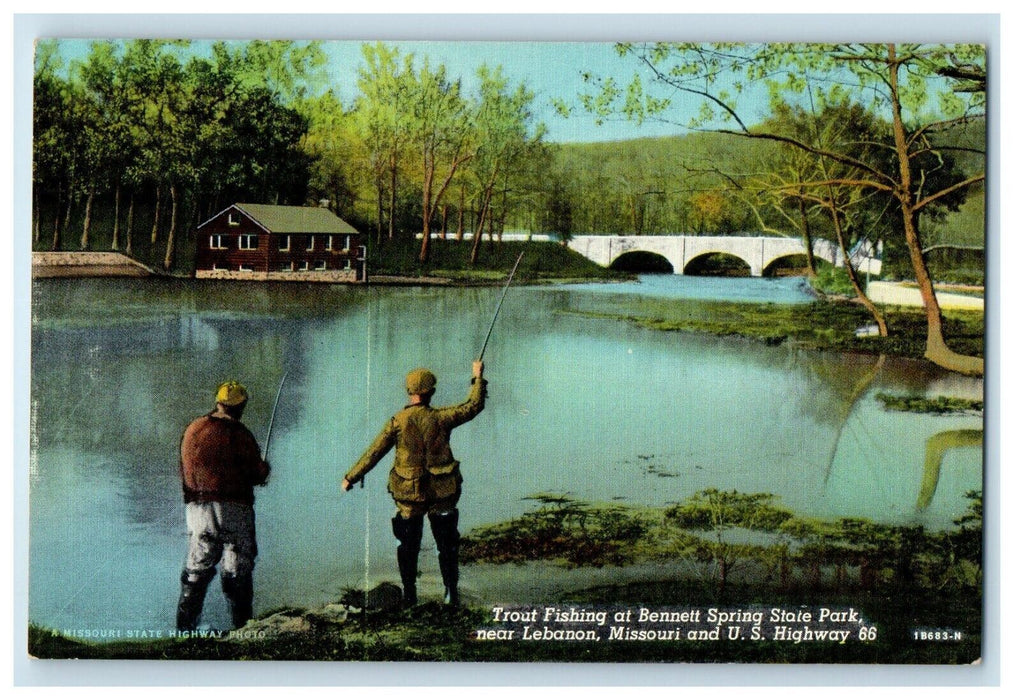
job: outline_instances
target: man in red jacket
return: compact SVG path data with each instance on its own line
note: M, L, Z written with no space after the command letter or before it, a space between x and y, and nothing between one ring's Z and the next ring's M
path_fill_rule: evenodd
M207 589L219 563L223 591L230 604L234 627L241 627L251 618L253 593L252 572L257 552L255 526L253 486L266 484L271 466L263 459L255 438L240 420L248 399L246 388L233 380L223 384L217 389L215 410L190 422L182 437L180 469L185 503L189 542L186 564L181 577L181 593L177 610L177 629L184 631L194 630L198 623Z

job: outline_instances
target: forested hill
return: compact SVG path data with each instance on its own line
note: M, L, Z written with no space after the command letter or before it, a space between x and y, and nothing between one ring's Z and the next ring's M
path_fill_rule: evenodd
M715 133L696 133L690 135L595 143L559 145L556 154L556 164L565 195L570 203L572 230L623 234L690 233L728 233L759 230L761 226L740 184L763 173L770 153L778 149L768 142Z
M566 200L571 230L626 234L689 233L730 233L770 231L798 236L797 226L781 212L793 204L769 195L768 188L781 184L783 162L789 155L775 142L713 132L699 132L691 135L593 143L561 144L556 148L556 168L560 174L557 194ZM927 244L983 245L984 237L984 187L977 185L971 188L957 211L943 211L922 221ZM953 144L953 164L969 176L982 172L985 166L985 120L976 120L940 135L940 144ZM808 212L824 237L828 226L820 212Z

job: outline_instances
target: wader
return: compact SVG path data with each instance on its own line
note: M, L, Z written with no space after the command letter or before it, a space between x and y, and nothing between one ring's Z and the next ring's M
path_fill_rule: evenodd
M459 605L458 584L458 554L459 550L458 513L457 509L428 513L429 522L437 546L440 571L445 590L444 595L444 603L453 606ZM397 549L397 557L403 590L403 603L407 606L415 605L417 601L417 587L418 559L420 551L424 520L424 515L418 514L406 518L399 514L392 518L393 533L400 543Z
M405 606L411 606L417 604L417 588L416 583L418 562L423 528L423 516L419 515L405 518L398 514L393 517L392 521L393 533L400 543L397 549L397 557L403 591L403 602Z
M215 575L215 568L195 574L191 574L186 570L181 573L181 592L177 609L176 626L179 631L191 631L196 630L203 606L204 600L209 583Z
M253 578L252 573L257 552L254 509L249 505L226 502L186 503L186 519L188 527L189 545L185 567L181 576L181 592L177 613L177 628L182 631L191 631L197 627L209 583L215 575L219 563L222 590L229 604L234 628L242 628L253 616Z

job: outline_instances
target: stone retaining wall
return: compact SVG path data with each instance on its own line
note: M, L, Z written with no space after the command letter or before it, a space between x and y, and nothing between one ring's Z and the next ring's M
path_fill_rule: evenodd
M153 274L151 269L139 262L123 254L112 252L32 252L32 277L93 277L116 276L141 277Z
M358 283L357 271L350 270L260 272L243 272L234 270L196 271L195 277L199 279L262 281L309 282L344 283Z

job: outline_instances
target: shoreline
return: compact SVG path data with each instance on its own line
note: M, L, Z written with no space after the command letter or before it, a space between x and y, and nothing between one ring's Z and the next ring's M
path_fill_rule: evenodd
M148 266L120 252L62 251L32 251L31 279L73 279L144 278L186 280L196 280L194 274L164 272ZM487 275L480 273L452 271L450 275L369 274L364 282L338 282L334 280L262 280L256 279L231 281L264 284L320 284L354 286L426 286L471 287L496 286L504 284L507 276L503 273ZM634 279L634 275L622 274L620 278L608 279L602 276L581 276L574 274L567 277L541 276L528 280L527 284L566 284L614 281Z

